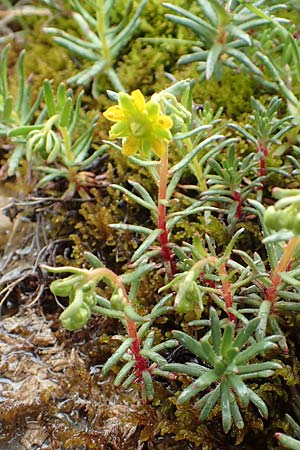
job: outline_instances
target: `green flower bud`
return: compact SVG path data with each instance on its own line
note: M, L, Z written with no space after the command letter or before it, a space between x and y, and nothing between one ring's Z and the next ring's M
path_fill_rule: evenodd
M84 301L84 294L82 289L77 289L74 296L73 300L71 300L69 305L63 312L60 316L60 321L61 319L62 324L67 330L72 331L78 330L82 328L88 321L91 315L91 311L88 305Z
M284 226L287 230L292 230L292 232L295 225L295 218L298 212L298 209L296 205L292 204L292 205L288 207L283 210L284 214L281 214L282 218L283 218Z
M269 228L277 231L279 230L278 223L278 212L274 206L271 206L267 208L264 214L264 221L265 225Z
M89 308L91 308L96 305L96 292L94 290L86 293L84 293L84 301Z
M90 318L91 314L91 312L89 308L86 304L84 304L71 316L64 317L62 312L60 318L61 322L65 329L69 331L76 331L84 327ZM64 311L65 312L66 312L68 308Z
M89 281L89 282L85 284L82 286L82 290L84 294L84 302L91 308L96 305L96 301L95 282L93 281Z
M110 299L111 305L113 309L123 311L125 306L127 305L127 301L125 297L121 288L118 288L113 294Z
M203 310L202 293L199 287L195 281L194 282L195 273L191 270L183 280L181 285L176 296L174 305L177 312L182 313L186 313L193 310L196 303L200 306L201 311Z
M282 209L278 209L274 206L268 207L264 215L264 221L267 227L276 231L279 231L284 229L292 231L296 234L300 234L300 212L297 204L293 204Z
M50 289L53 294L62 297L67 297L71 295L78 285L82 282L84 276L80 275L72 275L68 277L63 279L59 279L52 282L50 286Z

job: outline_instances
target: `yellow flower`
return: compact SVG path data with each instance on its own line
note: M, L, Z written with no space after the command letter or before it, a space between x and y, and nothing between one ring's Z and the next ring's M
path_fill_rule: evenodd
M124 154L129 156L139 152L143 156L149 158L152 151L157 157L161 157L166 149L168 142L172 137L170 130L173 124L172 119L168 116L163 114L161 110L160 104L152 100L146 102L144 97L140 90L135 90L129 95L125 93L119 93L119 104L108 108L103 114L105 118L115 123L111 128L109 135L110 139L122 138L122 149Z

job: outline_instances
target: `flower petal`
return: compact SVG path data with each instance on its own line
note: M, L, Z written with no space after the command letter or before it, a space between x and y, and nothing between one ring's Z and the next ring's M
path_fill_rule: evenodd
M173 122L171 118L169 116L165 115L161 115L157 118L156 122L159 126L163 128L168 129L172 128L173 124Z
M153 153L155 153L158 157L162 157L162 156L166 150L167 146L167 141L163 139L157 139L159 140L154 140L152 143L152 147Z
M109 107L104 113L103 111L103 116L107 119L115 122L120 121L125 119L125 115L120 106L116 105Z
M145 110L145 99L142 93L139 89L135 90L131 93L131 95L132 97L138 110L143 111Z
M140 144L140 140L132 136L129 136L123 141L122 146L122 151L125 155L130 156L135 154L139 149Z

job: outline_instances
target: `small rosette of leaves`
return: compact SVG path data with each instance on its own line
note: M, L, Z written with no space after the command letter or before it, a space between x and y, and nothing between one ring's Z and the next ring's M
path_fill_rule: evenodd
M42 88L35 97L31 94L32 80L32 75L26 79L24 66L25 50L20 53L17 64L16 71L17 77L16 86L12 86L9 82L12 77L11 73L8 69L9 65L8 63L9 45L7 45L0 54L0 136L7 136L16 129L22 127L26 128L35 125L38 130L39 126L38 121L39 116L36 112L39 110L42 98ZM8 176L14 175L24 154L24 144L14 139L12 143L14 148L8 160ZM14 91L17 94L15 99Z
M55 96L49 80L45 80L43 86L43 95L46 105L46 109L40 116L38 124L34 125L15 127L9 134L9 136L25 144L26 159L36 164L42 161L46 161L49 165L57 159L66 166L74 166L77 164L82 164L86 157L92 140L92 132L95 125L96 117L87 129L78 139L74 139L75 130L78 125L81 103L83 92L80 93L75 103L74 101L72 89L67 89L65 84L61 83L58 88ZM45 120L46 113L49 118Z
M245 157L243 161L237 156L234 147L230 146L227 157L221 163L215 158L211 158L209 162L211 170L208 176L208 183L209 189L201 194L206 201L217 202L222 203L228 206L228 216L229 230L233 229L237 220L241 218L243 212L243 208L246 200L254 189L259 189L262 185L262 178L258 177L246 184L244 180L249 178L249 173L257 166L257 156L251 153Z
M293 116L289 115L282 117L278 117L279 110L283 101L277 97L273 97L270 101L268 105L264 106L260 101L252 97L251 100L251 104L253 113L250 117L250 122L245 127L232 123L229 126L235 129L254 146L259 157L259 178L262 183L267 172L266 164L269 153L272 148L280 149L281 155L284 151L286 144L282 142L284 137L294 125L292 121ZM281 171L281 169L276 168L277 173ZM268 168L268 173L269 171L273 168ZM284 175L284 171L280 172Z
M262 73L260 69L253 60L252 53L250 49L256 45L253 30L256 32L257 28L266 25L274 24L287 21L281 18L268 18L271 12L276 11L278 7L268 5L268 14L267 14L255 7L249 7L245 2L245 6L250 10L247 11L242 2L231 2L215 0L198 0L202 15L196 15L185 9L169 3L163 5L176 14L166 14L166 17L177 24L182 25L192 31L196 37L192 49L193 53L186 54L179 59L179 64L185 64L198 62L198 70L202 73L200 78L210 79L214 74L217 79L221 79L223 67L228 67L236 70L243 67L254 74L255 76L262 77Z
M44 80L42 94L45 101L45 108L41 112L35 124L16 126L9 132L9 136L20 150L18 162L23 156L30 163L33 169L44 174L39 179L38 187L43 188L50 182L59 178L65 178L69 184L63 198L71 198L76 190L84 198L88 198L85 187L97 185L94 174L87 170L92 162L106 151L107 146L103 145L90 154L94 127L95 129L97 117L93 118L81 133L82 122L81 105L83 91L74 100L72 89L67 89L65 84L61 82L55 94L49 80Z
M115 89L124 91L123 86L116 72L113 67L122 49L127 45L139 26L141 21L140 17L147 0L143 0L137 4L135 11L133 11L133 0L128 1L122 15L123 18L118 25L110 23L110 16L114 7L115 0L100 0L93 2L89 0L70 0L67 5L72 9L72 16L82 37L77 37L70 33L60 29L52 27L45 27L44 31L53 37L54 41L78 57L89 63L88 66L67 80L69 83L73 83L77 85L85 85L93 80L93 95L96 97L98 93L97 82L101 74L105 74Z
M182 373L197 378L178 396L178 404L182 404L203 392L204 394L196 403L195 408L201 409L200 420L205 420L218 402L220 403L222 418L222 423L225 433L229 432L233 424L239 429L244 428L244 422L239 408L246 408L250 402L256 406L259 412L264 418L268 417L267 405L246 383L246 379L263 378L273 375L275 370L281 368L279 363L271 361L248 363L258 355L277 348L275 335L257 342L251 337L258 325L259 318L252 319L235 335L235 325L231 323L226 323L223 334L220 321L215 310L211 307L210 312L211 334L204 337L199 341L180 331L172 332L176 340L205 363L205 365L190 362L185 364L170 363L161 368L174 372Z

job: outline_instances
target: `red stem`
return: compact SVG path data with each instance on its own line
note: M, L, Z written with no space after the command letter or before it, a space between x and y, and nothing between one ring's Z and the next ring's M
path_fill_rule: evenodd
M272 284L265 292L265 300L270 301L273 307L277 297L278 288L281 282L281 278L280 273L286 271L292 260L296 248L300 242L300 238L295 236L288 242L284 250L284 252L273 273L271 278Z
M167 186L168 176L168 152L167 148L161 158L160 165L159 181L158 202L158 227L161 231L159 238L161 248L161 252L169 279L172 279L176 271L174 260L174 254L170 251L169 247L168 232L166 222L167 222L166 203Z
M237 219L240 219L242 214L242 198L239 191L234 191L233 194L233 199L238 203L237 206L235 215Z
M142 375L144 370L150 370L149 366L148 361L145 357L140 354L140 341L138 337L136 323L130 319L124 313L124 318L126 323L128 334L133 340L130 348L133 356L135 360L135 371L137 378L138 383L143 381L143 377ZM119 287L122 291L123 296L126 300L126 304L133 305L129 297L121 279L119 276L109 269L105 268L98 268L90 272L86 272L90 279L97 279L106 278L110 280L113 284Z
M135 369L138 383L143 381L143 376L142 378L143 371L148 370L149 370L148 365L148 361L145 357L140 354L140 341L137 334L137 330L135 322L125 317L126 320L128 333L130 337L134 339L133 343L131 345L131 351L136 362L135 365Z
M268 145L264 142L258 142L258 144L257 149L260 154L260 168L259 175L261 176L265 176L266 172L266 159L268 155Z

